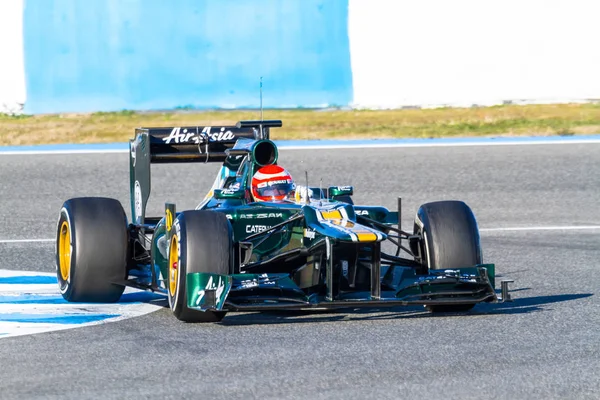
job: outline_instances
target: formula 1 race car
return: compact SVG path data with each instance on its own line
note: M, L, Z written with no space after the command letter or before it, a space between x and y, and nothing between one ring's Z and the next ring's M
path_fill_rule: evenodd
M165 293L172 311L179 320L202 322L220 321L228 311L349 308L371 306L424 305L432 311L467 311L477 303L509 300L507 280L502 283L502 297L496 296L494 264L483 264L478 227L471 209L462 201L443 201L424 204L418 209L412 233L401 229L401 198L396 212L383 207L353 205L351 186L311 187L298 185L294 198L271 202L255 201L250 189L250 182L257 169L278 163L278 148L269 138L270 129L283 126L281 120L260 121L240 121L235 126L201 127L138 128L130 144L130 183L132 222L128 223L123 207L117 200L97 197L74 198L66 201L61 209L57 230L56 261L60 291L66 300L76 302L117 302L127 286ZM166 203L164 216L150 217L145 215L151 186L151 163L221 162L222 166L212 187L203 201L194 210L176 211L175 204ZM386 240L394 250L386 253L381 245Z

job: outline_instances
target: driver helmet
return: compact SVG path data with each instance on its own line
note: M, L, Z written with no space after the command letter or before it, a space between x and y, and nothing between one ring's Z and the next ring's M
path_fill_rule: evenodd
M292 177L285 169L277 165L269 165L260 168L253 176L251 184L251 190L255 201L264 201L285 200L294 191L295 187Z

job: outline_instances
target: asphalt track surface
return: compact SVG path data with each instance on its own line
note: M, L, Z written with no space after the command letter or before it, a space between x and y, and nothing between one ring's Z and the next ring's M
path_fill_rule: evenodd
M187 324L177 321L167 308L134 319L71 330L0 339L0 398L154 398L265 399L302 398L387 399L412 398L509 399L600 398L600 270L600 229L588 227L600 225L600 144L565 145L282 151L279 159L301 182L307 169L310 185L354 184L356 203L385 205L394 210L398 194L403 197L403 225L408 228L419 204L440 199L463 199L473 208L481 227L485 261L494 262L501 277L514 279L513 303L479 305L469 313L432 316L419 307L307 313L231 313L219 324ZM129 205L127 154L84 154L74 155L0 156L0 201L1 239L52 239L61 203L69 197L95 195L114 197ZM161 213L163 201L177 201L178 209L193 208L212 182L217 165L160 166L153 167L153 183L149 214ZM0 243L0 269L54 271L53 242ZM589 226L581 229L515 230L488 230L497 228Z

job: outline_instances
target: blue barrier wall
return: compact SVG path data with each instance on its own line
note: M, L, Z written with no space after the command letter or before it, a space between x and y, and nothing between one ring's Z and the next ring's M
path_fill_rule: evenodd
M348 31L348 0L340 0L44 0L25 0L24 15L24 49L27 96L26 113L78 112L127 109L167 109L179 107L214 108L257 107L259 103L259 77L264 77L264 107L314 107L347 105L352 102L352 83Z

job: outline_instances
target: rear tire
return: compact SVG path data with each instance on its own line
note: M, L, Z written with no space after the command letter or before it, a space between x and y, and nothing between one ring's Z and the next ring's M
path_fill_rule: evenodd
M479 232L476 220L472 211L467 204L461 201L441 201L423 204L419 209L416 216L414 232L421 235L422 239L420 244L423 257L422 261L429 271L433 270L454 269L473 266L482 263L482 256ZM474 304L460 304L451 306L430 306L429 309L434 312L459 311L467 311L474 307Z
M110 303L118 301L124 290L124 286L115 282L124 282L127 272L128 236L126 215L120 202L114 199L95 197L73 198L65 202L61 209L57 228L56 257L57 275L60 292L68 302L93 302Z
M169 247L168 299L171 310L178 319L187 322L219 322L227 315L225 311L203 311L187 308L187 297L186 274L199 272L226 275L230 274L232 260L233 238L231 226L224 213L208 211L184 211L177 216L173 229L173 233ZM176 262L175 267L172 262Z

